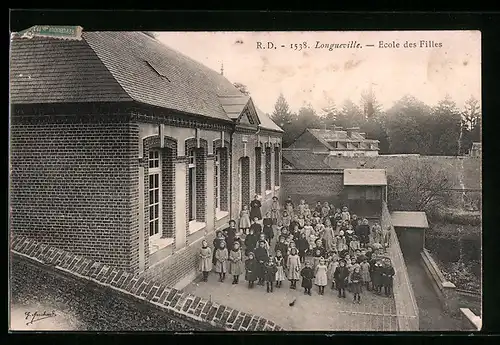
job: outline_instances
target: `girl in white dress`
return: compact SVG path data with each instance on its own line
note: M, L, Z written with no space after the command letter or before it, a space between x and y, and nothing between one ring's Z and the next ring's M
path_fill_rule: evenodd
M319 289L319 293L320 295L324 295L324 291L325 287L327 284L327 276L328 268L325 262L325 258L321 258L318 265L316 266L315 273L315 285L317 285Z

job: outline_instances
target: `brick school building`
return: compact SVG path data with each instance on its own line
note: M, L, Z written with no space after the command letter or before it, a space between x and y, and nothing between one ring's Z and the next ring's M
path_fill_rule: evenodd
M280 194L281 143L282 130L258 109L252 98L241 93L225 77L141 32L84 32L80 41L61 40L52 38L13 38L11 48L10 85L11 91L10 162L10 231L103 263L146 275L172 286L185 285L195 277L198 252L202 239L212 242L216 229L227 226L228 219L237 218L243 204L249 204L255 194L262 195L263 213L270 206L271 198Z

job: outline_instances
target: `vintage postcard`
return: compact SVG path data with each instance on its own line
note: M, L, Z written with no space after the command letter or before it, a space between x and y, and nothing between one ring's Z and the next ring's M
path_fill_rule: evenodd
M249 32L149 32L89 31L77 26L37 26L12 34L10 56L10 330L151 331L322 331L327 332L472 331L481 329L482 306L481 217L481 35L479 31Z

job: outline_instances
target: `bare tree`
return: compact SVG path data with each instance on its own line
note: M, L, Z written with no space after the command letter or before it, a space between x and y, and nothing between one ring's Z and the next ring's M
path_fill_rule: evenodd
M414 161L409 161L396 167L393 173L389 175L389 179L388 183L389 189L389 201L393 210L410 211L426 211L432 213L447 205L450 190L453 184L449 175L446 170L435 167L430 164L418 160Z
M233 84L239 91L245 95L250 95L250 93L247 88L247 86L241 83L237 82L233 83Z

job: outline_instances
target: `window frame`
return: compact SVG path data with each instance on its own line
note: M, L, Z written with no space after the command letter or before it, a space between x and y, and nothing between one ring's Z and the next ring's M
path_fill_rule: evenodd
M162 237L162 226L163 228L162 219L163 215L162 192L162 168L161 151L158 149L153 149L149 151L148 160L148 197L149 195L148 203L149 215L148 224L148 228L149 240L150 242L158 239ZM158 225L158 232L151 235L151 223L156 221ZM151 208L156 206L158 208L157 217L151 219ZM158 191L157 195L159 199L154 202L151 199L151 191L155 196L155 191ZM151 180L152 176L157 176L158 180L156 185L153 178L153 188L151 188ZM153 232L155 231L153 228Z
M192 207L191 211L188 206L188 221L191 222L196 221L196 211L197 207L196 202L197 195L196 170L196 148L191 148L188 152L188 199L189 197L189 189L192 194L192 199L188 201L188 205L191 203ZM191 181L191 173L192 175L192 184Z
M215 156L214 169L215 169L214 173L215 179L214 184L215 206L216 212L220 212L221 200L221 191L220 187L221 173L221 168L220 164L221 158L221 151L220 149L216 149Z

